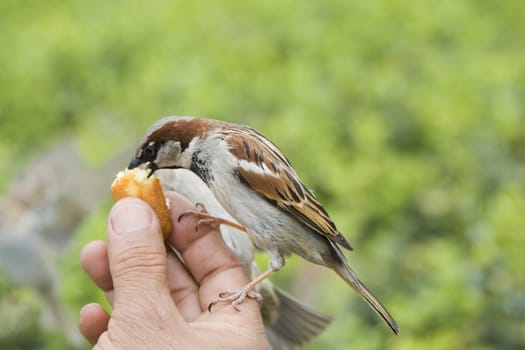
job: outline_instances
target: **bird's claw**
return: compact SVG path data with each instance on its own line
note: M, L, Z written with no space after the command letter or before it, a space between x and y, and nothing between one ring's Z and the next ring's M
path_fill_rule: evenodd
M205 215L209 215L209 214L204 204L199 202L195 204L195 210L189 210L185 211L178 216L177 222L180 222L184 216L193 215L199 216L203 214Z
M212 307L219 303L224 302L231 303L231 305L236 311L240 312L240 310L237 306L241 304L247 298L254 299L260 304L263 298L261 294L257 292L251 287L247 288L246 287L234 292L228 291L220 293L218 298L209 303L208 311L211 312Z
M195 210L188 210L180 214L177 220L177 223L181 221L183 217L188 216L195 216L198 220L195 226L195 231L198 232L200 226L205 225L210 227L215 230L219 230L220 225L223 224L245 232L246 232L246 228L243 226L225 219L211 215L207 210L204 204L199 202L195 206Z

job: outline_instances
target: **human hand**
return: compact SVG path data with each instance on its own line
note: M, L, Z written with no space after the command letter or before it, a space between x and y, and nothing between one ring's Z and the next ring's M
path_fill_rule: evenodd
M87 304L80 313L79 328L86 339L97 349L223 349L267 349L268 345L257 301L249 299L238 306L242 312L237 312L228 304L217 304L210 314L207 309L209 302L216 298L221 291L238 289L248 283L249 279L238 260L222 240L219 232L202 225L195 233L196 220L190 215L177 223L178 216L184 211L194 209L193 205L183 197L175 193L167 193L171 206L174 229L167 241L181 253L185 266L170 249L166 250L157 219L152 209L143 201L133 198L126 198L116 203L110 212L107 230L107 242L95 241L86 245L81 252L81 264L94 283L104 291L113 308L111 316L98 304Z

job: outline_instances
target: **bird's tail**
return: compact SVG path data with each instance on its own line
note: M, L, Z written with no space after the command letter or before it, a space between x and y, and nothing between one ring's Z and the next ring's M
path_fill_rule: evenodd
M343 261L335 266L336 272L366 301L383 319L388 325L391 330L397 335L399 332L399 327L397 323L385 307L373 294L357 276L357 275L346 262L344 259Z
M276 318L272 324L265 324L266 331L272 350L277 350L292 349L305 344L322 333L331 322L332 318L316 311L298 301L281 290L274 287L273 290L277 298L279 304ZM270 299L266 298L263 303Z

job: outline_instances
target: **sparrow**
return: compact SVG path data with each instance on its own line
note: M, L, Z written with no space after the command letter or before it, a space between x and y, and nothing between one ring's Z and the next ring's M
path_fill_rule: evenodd
M285 265L285 256L296 254L311 262L332 269L366 301L383 319L394 333L398 335L399 327L388 311L351 269L341 249L353 250L352 246L338 230L327 212L311 191L303 183L284 154L266 137L251 127L210 119L183 116L163 118L154 123L145 133L128 168L142 167L150 170L150 175L159 169L173 169L182 168L191 170L202 179L225 210L242 225L241 229L247 233L255 247L269 254L268 270L257 277L239 291L221 293L220 298L212 302L209 307L220 301L231 301L233 308L247 297L260 299L253 288ZM217 225L223 224L238 228L236 224L224 219L214 217L204 211L196 210L188 214L198 215L206 225L214 220Z
M307 343L324 331L331 322L332 318L313 309L297 300L272 284L268 279L256 286L256 291L261 294L263 298L260 308L267 337L273 350L297 348ZM234 222L236 220L228 214L217 201L207 186L193 172L183 169L163 169L156 172L156 176L160 178L164 191L174 191L180 193L194 203L202 203L211 215ZM220 225L219 230L226 245L235 253L248 275L252 278L257 277L260 273L257 265L254 260L254 252L255 248L247 235L242 231L227 225Z

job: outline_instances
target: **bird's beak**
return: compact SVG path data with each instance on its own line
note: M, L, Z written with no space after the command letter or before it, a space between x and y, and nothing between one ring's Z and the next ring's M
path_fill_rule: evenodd
M149 171L148 177L150 177L158 168L158 166L153 162L147 161L149 162L144 162L141 160L137 158L133 158L130 162L128 166L128 169L141 168Z
M128 170L129 168L130 170L135 168L142 164L144 164L140 159L136 158L132 158L128 166Z

